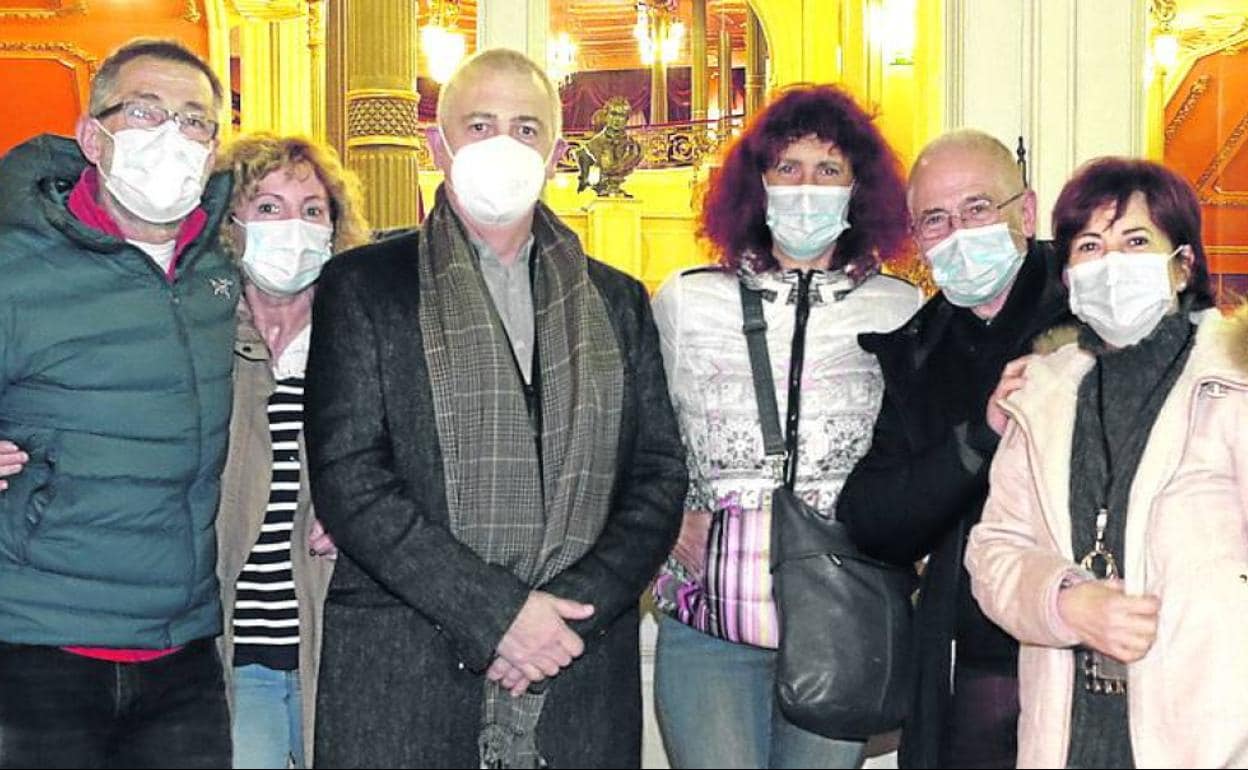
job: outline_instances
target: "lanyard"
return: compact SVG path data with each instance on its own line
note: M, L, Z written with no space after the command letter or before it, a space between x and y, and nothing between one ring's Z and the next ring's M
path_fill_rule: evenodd
M1106 545L1106 534L1110 513L1110 499L1117 471L1105 421L1106 412L1104 378L1102 357L1098 356L1096 361L1097 417L1105 468L1105 477L1097 504L1097 513L1095 523L1095 539L1092 548L1081 560L1081 567L1102 578L1115 578L1121 575L1116 558ZM1192 345L1194 338L1194 327L1189 325L1185 342L1172 358L1149 390L1147 398L1130 423L1120 449L1131 446L1141 431L1150 430L1156 417L1155 399L1165 399L1170 389L1162 387Z

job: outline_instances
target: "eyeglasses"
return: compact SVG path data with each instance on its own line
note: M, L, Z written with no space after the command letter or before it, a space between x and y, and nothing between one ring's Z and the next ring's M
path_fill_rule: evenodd
M1001 209L1022 197L1027 190L1023 189L1001 203L995 203L989 198L984 197L972 199L964 202L955 213L941 209L929 211L923 214L913 227L915 233L920 239L928 241L943 239L954 229L953 223L955 219L961 227L977 227L995 223Z
M218 122L210 119L204 114L195 112L181 113L172 111L145 101L132 100L118 103L102 110L93 117L102 119L119 112L123 114L127 127L152 131L172 119L186 138L205 145L214 139L218 130Z

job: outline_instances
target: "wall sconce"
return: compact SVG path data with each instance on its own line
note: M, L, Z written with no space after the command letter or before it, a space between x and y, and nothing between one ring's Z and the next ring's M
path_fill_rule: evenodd
M638 0L636 7L637 19L634 27L633 34L639 45L642 63L650 67L657 60L667 64L678 59L685 31L683 22L678 19L676 0Z
M913 65L916 36L916 0L879 0L868 6L868 23L871 36L879 43L884 65Z
M1154 60L1158 67L1168 72L1172 71L1178 62L1180 48L1179 39L1172 31L1159 31L1154 37L1152 46Z
M561 88L567 85L572 75L577 69L577 58L578 46L571 38L567 32L560 32L553 39L548 50L548 57L547 72L552 81Z
M1180 48L1178 37L1173 31L1173 22L1177 13L1176 0L1150 0L1149 12L1155 23L1152 40L1152 60L1156 67L1165 72L1171 72L1178 63Z
M421 45L431 78L440 84L445 82L453 73L466 53L466 41L455 25L459 10L457 3L452 0L430 0L428 21L421 29Z

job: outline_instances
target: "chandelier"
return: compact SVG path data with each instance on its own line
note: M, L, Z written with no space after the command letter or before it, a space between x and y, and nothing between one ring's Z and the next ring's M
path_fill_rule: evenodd
M637 18L633 33L638 42L643 64L648 66L660 61L665 64L673 62L678 58L683 40L685 29L677 11L678 0L637 0L636 5Z
M424 53L430 77L440 84L446 82L464 57L466 52L466 40L456 27L459 9L457 0L430 0L427 23L421 28L421 46Z
M577 68L577 58L578 46L571 38L567 32L560 32L551 41L548 52L547 72L552 81L562 88L569 82L573 73Z

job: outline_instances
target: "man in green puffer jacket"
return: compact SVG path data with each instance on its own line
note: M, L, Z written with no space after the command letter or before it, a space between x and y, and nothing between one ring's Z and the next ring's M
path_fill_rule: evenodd
M228 208L230 179L210 177L223 91L206 64L177 43L148 40L129 43L105 60L92 84L89 112L78 121L76 141L47 135L37 138L0 157L0 436L20 446L22 467L0 490L0 767L222 767L230 764L229 728L220 667L212 640L222 630L215 565L214 521L230 415L232 350L239 282L235 269L218 245L217 230Z

